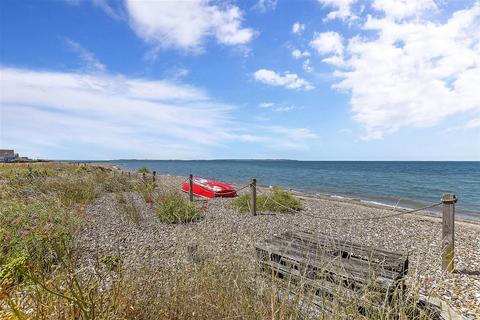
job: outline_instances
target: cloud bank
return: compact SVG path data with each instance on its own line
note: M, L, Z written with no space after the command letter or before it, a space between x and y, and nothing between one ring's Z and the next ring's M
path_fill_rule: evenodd
M345 47L332 32L317 34L311 43L326 62L335 68L334 74L339 80L333 87L351 92L351 103L354 119L364 126L366 130L365 139L379 139L386 133L394 132L405 126L424 127L433 126L449 116L465 112L480 112L480 95L478 91L480 80L480 2L470 8L455 12L445 23L431 21L426 17L438 9L433 1L422 1L375 1L372 6L379 14L367 17L361 28L373 36L358 35L348 39L348 43Z
M49 157L50 153L64 155L70 159L152 158L163 159L187 159L212 158L211 151L227 142L260 143L278 149L307 148L307 140L298 140L302 132L307 139L316 136L305 128L267 127L247 127L234 121L232 114L235 107L217 102L201 89L184 84L162 80L135 78L101 72L70 72L42 71L1 67L0 72L2 79L0 86L1 126L2 144L15 147L23 152L37 156Z
M236 6L230 6L223 8L213 5L206 1L139 1L127 0L125 4L129 17L131 26L138 36L158 49L169 48L174 48L188 51L201 52L207 39L212 38L221 44L231 46L248 44L254 36L254 31L249 28L242 27L242 11Z

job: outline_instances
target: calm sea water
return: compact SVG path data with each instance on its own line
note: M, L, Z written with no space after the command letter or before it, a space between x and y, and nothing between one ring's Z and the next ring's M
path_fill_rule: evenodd
M266 186L274 185L305 192L326 194L392 205L409 208L413 208L438 202L444 192L453 192L458 196L457 212L467 218L480 219L480 162L401 162L323 161L256 160L226 160L182 161L119 160L111 162L125 169L135 170L143 166L162 174L186 176L191 173L196 176L247 185L251 178L257 178L258 184Z

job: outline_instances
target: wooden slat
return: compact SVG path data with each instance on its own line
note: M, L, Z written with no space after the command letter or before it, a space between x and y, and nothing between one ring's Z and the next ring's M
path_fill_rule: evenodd
M347 262L335 260L328 260L323 257L319 257L315 259L304 252L300 250L296 250L285 248L280 248L277 246L273 246L266 244L257 244L257 248L266 251L271 255L272 253L277 255L303 264L311 267L313 271L317 271L317 273L335 274L339 277L341 277L347 282L355 282L359 285L370 285L372 282L370 278L371 274L364 272L364 269L356 268ZM387 290L393 286L394 282L392 278L376 275L375 279L378 289Z
M385 298L389 298L394 288L403 283L400 281L408 269L408 259L405 255L380 249L367 247L346 241L340 241L321 233L315 235L305 232L289 232L260 243L256 243L256 251L263 269L271 270L276 274L307 286L319 292L334 297L340 297L347 300L358 299L362 300L365 293L374 296L369 298L369 302L361 302L365 304L373 305L384 302Z
M394 279L402 269L403 267L398 260L394 264L385 262L386 263L373 263L364 259L356 259L354 256L348 255L348 259L343 259L343 256L339 254L337 255L328 248L322 247L314 243L309 243L303 242L295 238L290 239L286 239L279 237L274 237L268 241L268 243L277 245L282 248L294 248L300 250L304 250L311 254L311 258L316 259L322 257L326 257L323 259L328 259L328 262L337 262L337 264L342 265L344 261L348 261L348 264L367 271L379 272Z
M330 246L344 250L349 252L353 254L358 253L356 254L366 253L370 259L382 261L382 260L389 261L397 261L400 259L406 259L405 255L394 252L376 248L369 247L343 240L334 239L332 237L322 233L313 234L301 231L296 232L288 232L281 236L287 238L296 237L303 240L313 242L323 246Z
M300 231L295 233L291 232L284 233L284 237L294 237L312 240L312 242L316 242L321 239L324 244L326 240L329 244L333 243L343 251L350 253L350 259L358 258L358 253L363 251L365 256L371 264L373 262L381 263L383 268L387 267L398 271L399 275L398 279L402 278L408 271L408 266L409 262L408 255L404 253L399 253L371 247L359 245L351 242L335 240L331 236L321 233L314 235L310 233Z
M314 303L323 308L325 308L325 304L334 300L348 304L356 303L359 307L372 309L373 308L379 309L384 301L387 293L377 293L374 297L372 291L365 290L355 291L351 289L325 280L317 279L316 280L304 277L298 270L290 269L280 264L270 261L265 261L261 263L274 273L280 275L295 284L299 284L303 285L307 292L313 293L317 297L312 297ZM368 298L364 295L368 293Z
M268 247L270 252L274 253L278 252L280 255L287 254L294 254L302 258L303 262L316 267L319 271L324 270L330 270L339 273L347 273L343 276L348 276L348 274L355 274L361 276L362 278L376 275L394 280L398 273L387 269L375 268L366 264L355 261L334 256L324 255L320 252L310 251L294 243L287 244L289 245L273 247L272 246Z

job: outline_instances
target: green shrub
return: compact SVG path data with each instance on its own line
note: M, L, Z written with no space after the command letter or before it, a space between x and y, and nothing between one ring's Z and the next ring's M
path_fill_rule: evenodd
M302 208L301 202L295 197L288 192L281 189L277 187L275 187L266 194L258 195L257 198L257 211L287 212L300 211ZM251 197L248 193L235 199L232 204L237 209L242 212L246 212L250 210L251 202Z
M25 267L28 257L26 253L21 253L16 256L12 257L6 261L7 262L0 266L0 287L2 286L7 287L15 283L21 282L23 279L23 271Z
M22 272L47 272L65 256L70 248L73 232L80 215L81 206L95 198L98 194L98 184L96 174L84 170L78 171L76 167L67 164L49 163L44 164L0 166L0 273L2 282L6 281L12 284L19 283L23 279Z
M150 171L147 167L143 166L144 167L140 167L137 171L139 173L150 173Z
M61 202L55 199L33 199L24 202L14 199L0 202L0 210L2 214L0 218L0 270L2 281L7 278L18 283L21 279L17 274L20 266L30 270L47 270L66 254L71 238L76 217L74 213L62 207Z
M238 209L241 212L246 212L250 211L251 205L251 195L249 194L245 194L240 196L239 196L235 199L234 199L232 203L233 207ZM259 197L261 196L257 196L257 200Z
M195 204L187 201L179 192L175 191L169 193L161 198L160 196L157 206L157 214L161 221L168 223L182 223L189 222L197 220L200 216L200 210Z

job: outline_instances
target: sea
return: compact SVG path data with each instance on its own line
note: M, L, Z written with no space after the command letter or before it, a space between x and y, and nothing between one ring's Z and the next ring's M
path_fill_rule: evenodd
M453 193L457 195L456 213L464 219L480 220L480 162L440 161L306 161L284 160L193 160L189 161L175 160L115 160L109 162L123 169L134 170L144 166L160 174L166 174L186 177L190 174L199 177L214 179L240 185L247 184L253 178L257 178L257 184L263 186L279 186L283 188L307 193L328 196L403 208L417 208L439 202L443 193ZM440 214L441 207L429 210Z

